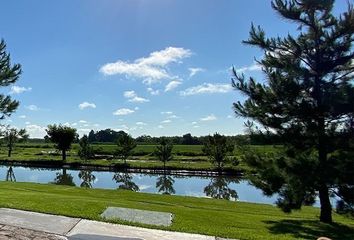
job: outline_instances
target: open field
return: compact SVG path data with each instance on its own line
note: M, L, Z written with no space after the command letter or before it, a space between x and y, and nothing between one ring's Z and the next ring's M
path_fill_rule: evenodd
M62 164L60 153L56 152L53 144L31 144L17 144L14 149L11 158L7 157L7 150L5 146L2 146L0 150L0 160L10 161L26 162L31 163L35 162L49 165L52 164ZM215 170L215 166L212 165L202 151L202 145L175 145L173 151L174 155L174 159L166 164L167 168L179 170ZM157 160L153 153L156 145L138 145L134 150L133 154L128 160L128 167L135 168L145 168L158 169L163 167L163 164ZM71 151L68 153L68 157L66 163L79 165L82 164L96 166L114 166L118 167L123 165L123 161L116 159L108 159L103 156L103 159L93 159L85 162L78 157L77 154L79 148L79 144L74 144ZM93 147L98 155L113 155L116 150L116 145L112 144L94 144ZM276 151L278 147L272 146L251 146L252 150L268 153ZM232 171L243 171L246 167L242 162L237 166L235 166L231 163L226 164L225 169ZM240 155L240 150L235 150L234 155L236 156Z
M300 211L289 214L282 213L278 208L269 205L200 198L138 193L128 191L116 190L86 189L73 187L41 184L0 182L0 207L4 207L28 210L96 220L102 220L99 216L107 206L115 206L148 210L171 212L175 215L174 221L171 227L163 228L167 230L206 234L232 238L246 239L315 239L320 236L327 236L333 239L353 239L354 229L354 220L346 217L334 214L335 223L331 225L318 222L319 208L305 207ZM125 224L136 225L128 222L119 222Z

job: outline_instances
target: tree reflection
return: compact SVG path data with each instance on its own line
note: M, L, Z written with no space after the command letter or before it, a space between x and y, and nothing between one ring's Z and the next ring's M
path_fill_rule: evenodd
M58 185L62 185L75 186L75 184L73 180L73 176L71 174L67 174L66 169L63 168L61 174L60 172L56 173L56 176L53 182L54 184Z
M169 195L171 194L175 194L175 190L173 187L173 185L175 181L171 176L167 175L167 171L165 169L163 175L157 178L156 187L160 193Z
M126 171L122 172L116 172L113 177L113 180L117 183L121 183L118 187L118 189L121 189L135 191L139 191L139 187L133 182L133 178L132 174L131 174Z
M236 191L236 190L230 188L229 185L231 183L238 183L240 179L220 176L216 176L218 177L211 178L209 185L207 185L204 189L204 193L208 196L217 199L235 200L238 199L238 195Z
M10 166L7 171L6 175L6 179L4 180L12 182L16 182L16 178L14 173L13 168L14 167Z
M81 182L80 187L88 188L92 188L92 185L96 179L96 178L92 173L92 171L88 170L81 170L78 175L78 177L82 180L82 184Z

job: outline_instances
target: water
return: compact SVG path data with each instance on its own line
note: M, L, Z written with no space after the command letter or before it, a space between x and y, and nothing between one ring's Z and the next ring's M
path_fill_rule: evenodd
M261 191L253 186L245 179L227 176L217 177L186 176L162 174L146 174L138 173L118 172L100 171L53 169L34 168L22 167L14 167L0 166L0 180L9 181L26 182L47 183L51 183L93 188L118 189L129 189L135 191L150 193L171 194L187 196L206 197L222 199L227 199L233 201L237 200L241 201L272 204L276 201L276 196L272 197L267 197L263 195Z

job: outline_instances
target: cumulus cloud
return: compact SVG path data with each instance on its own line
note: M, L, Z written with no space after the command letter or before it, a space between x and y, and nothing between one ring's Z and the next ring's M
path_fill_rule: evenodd
M202 121L213 121L217 119L215 115L213 114L207 116L199 119Z
M180 118L176 115L170 115L168 116L167 117L167 118L172 119Z
M26 106L27 109L33 111L38 111L39 109L39 107L35 105L30 105Z
M183 96L188 96L201 94L214 93L226 93L231 91L232 89L232 88L231 84L217 84L207 83L203 83L203 84L185 89L185 90L180 92L180 95Z
M119 116L131 114L135 112L134 110L126 108L123 108L119 109L114 112L113 111L113 115Z
M202 72L206 70L202 68L188 68L188 69L190 72L189 77L192 77L198 73L201 72Z
M142 122L136 122L136 125L143 126L148 125L146 123Z
M253 63L252 65L243 67L236 69L235 68L236 72L241 72L246 73L244 72L260 71L262 69L261 65L260 65L257 63Z
M166 120L161 121L162 124L171 123L171 120L170 119L166 119Z
M85 120L79 120L79 123L83 123L83 124L88 122Z
M158 90L154 90L154 89L150 87L146 89L148 90L147 91L152 95L159 95L160 91Z
M135 91L131 90L133 91L125 91L123 94L124 97L127 98L129 102L140 103L149 102L149 99L143 98L138 96Z
M79 107L78 105L79 109L84 110L82 109L91 108L96 108L96 105L94 103L90 103L85 101L86 102L81 102L83 103L79 104Z
M27 91L31 91L32 89L31 87L25 88L27 87L13 86L12 85L10 92L8 93L13 94L19 94Z
M177 80L174 80L170 82L165 86L165 92L170 91L174 89L180 85L181 83L182 85L182 82Z
M29 124L25 126L25 128L27 132L30 136L32 138L42 138L46 135L46 131L44 130L47 128L34 124Z
M171 111L165 111L161 112L162 115L166 115L164 114L169 115L173 114L173 112Z
M159 82L163 79L171 79L172 77L170 73L168 72L167 65L175 62L179 62L183 59L191 56L192 52L188 49L172 47L168 47L160 51L156 51L151 53L148 57L138 58L132 63L125 61L119 60L113 63L108 63L104 65L100 68L100 72L106 75L117 75L115 74L125 75L129 77L138 78L142 79L145 84L151 84Z

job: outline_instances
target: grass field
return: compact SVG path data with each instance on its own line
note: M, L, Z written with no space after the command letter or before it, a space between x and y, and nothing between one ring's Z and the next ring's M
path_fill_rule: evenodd
M11 157L7 157L7 150L5 146L0 147L0 160L12 161L45 163L48 164L61 164L61 155L56 152L53 144L31 144L17 144L14 149ZM173 150L174 160L168 163L167 167L171 169L182 170L213 170L217 169L208 160L207 156L204 155L202 151L202 145L175 145ZM134 150L133 155L128 160L128 167L135 168L150 168L154 169L163 167L163 164L157 160L153 153L156 145L138 145ZM95 159L85 162L86 165L103 166L121 166L123 161L116 159ZM113 155L115 152L117 147L113 144L94 144L93 147L97 154L106 155ZM68 153L67 163L72 164L82 164L84 163L77 155L79 144L74 144L72 148ZM269 152L274 152L277 147L271 146L250 146L254 150L266 153ZM226 170L235 171L243 171L246 167L242 163L238 166L234 166L231 162L225 165ZM239 151L235 150L234 155L240 155Z
M239 239L316 239L320 236L325 236L335 239L354 239L354 223L352 219L334 214L335 225L323 224L318 221L319 209L312 207L305 207L300 211L289 214L282 213L278 208L269 205L200 198L138 193L120 190L85 189L81 188L62 186L41 184L0 182L0 207L5 207L28 210L98 220L102 220L99 216L107 206L114 206L168 212L172 212L175 216L172 226L162 229L204 234ZM119 222L124 224L135 225L127 222Z

